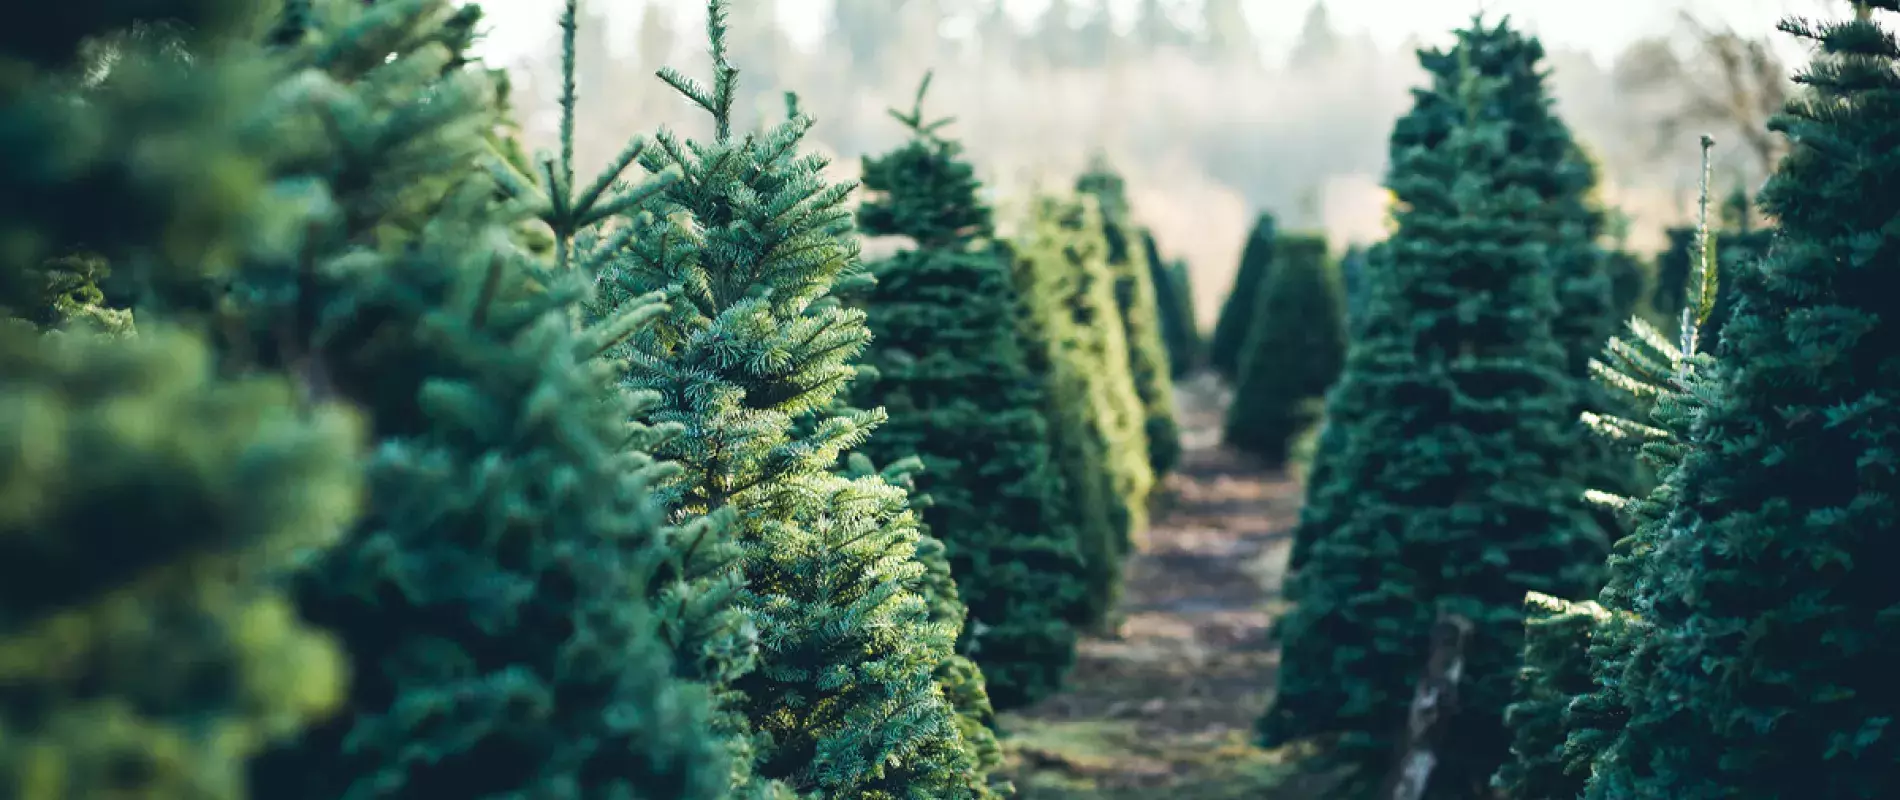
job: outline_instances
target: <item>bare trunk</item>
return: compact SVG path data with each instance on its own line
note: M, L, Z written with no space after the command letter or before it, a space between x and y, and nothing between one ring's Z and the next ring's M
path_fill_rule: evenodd
M1418 681L1394 767L1380 796L1392 800L1421 800L1438 762L1437 751L1449 722L1455 715L1457 708L1457 691L1465 665L1465 649L1473 627L1469 620L1461 616L1441 612L1434 623L1431 635L1431 647L1425 671Z

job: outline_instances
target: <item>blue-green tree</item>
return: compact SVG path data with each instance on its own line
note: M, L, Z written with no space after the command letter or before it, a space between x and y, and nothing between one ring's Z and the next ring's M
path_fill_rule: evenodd
M710 115L712 137L690 142L663 131L639 160L650 172L676 171L680 176L627 220L630 242L600 276L607 306L663 291L671 307L655 324L625 340L627 385L657 397L651 420L682 430L655 451L679 466L662 486L665 500L679 518L729 513L746 585L739 598L758 630L759 665L730 681L741 712L757 737L756 772L802 791L838 798L968 797L987 792L987 782L957 728L957 715L936 680L937 668L954 655L955 625L930 621L916 549L920 533L904 489L874 475L847 477L831 469L885 419L882 410L844 413L833 409L857 371L853 362L868 341L863 312L844 307L832 293L835 283L859 274L858 243L845 203L854 187L823 180L824 159L798 151L813 122L792 104L790 118L755 134L734 133L731 114L737 74L726 57L726 3L712 0L707 8L714 74L710 87L667 68L661 78Z

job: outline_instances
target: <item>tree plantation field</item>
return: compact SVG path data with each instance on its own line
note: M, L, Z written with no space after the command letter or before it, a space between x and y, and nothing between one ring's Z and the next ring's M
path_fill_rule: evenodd
M1636 251L1589 145L1555 102L1545 44L1506 16L1481 14L1416 55L1421 77L1388 127L1384 235L1343 248L1301 212L1256 209L1213 326L1197 324L1195 269L1135 200L1142 188L1104 151L1066 179L997 194L927 72L888 114L896 145L856 154L849 181L813 141L818 120L794 90L751 114L758 5L705 0L704 64L651 76L696 122L627 126L597 171L575 153L629 107L578 47L604 19L573 0L557 2L553 144L530 148L522 94L476 47L491 27L479 5L451 0L83 0L0 34L0 800L1319 800L1889 800L1900 796L1900 586L1886 576L1900 560L1900 42L1900 0L1842 3L1776 32L1809 53L1770 119L1732 119L1772 173L1757 191L1720 189L1714 138L1701 135L1696 223L1667 230L1662 252ZM1239 4L1208 0L1208 18L1240 19ZM1242 47L1218 27L1205 47Z

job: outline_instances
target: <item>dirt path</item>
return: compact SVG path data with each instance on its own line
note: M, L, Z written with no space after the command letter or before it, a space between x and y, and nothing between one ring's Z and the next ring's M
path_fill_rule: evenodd
M1280 575L1300 499L1299 485L1283 473L1264 471L1219 446L1219 428L1226 397L1214 380L1203 377L1178 386L1186 454L1177 474L1169 478L1143 551L1131 559L1118 638L1084 640L1066 691L1031 708L1002 716L1012 773L1023 800L1166 797L1170 800L1291 800L1303 793L1284 783L1288 769L1273 755L1250 746L1253 722L1265 708L1276 660L1265 634L1278 602Z

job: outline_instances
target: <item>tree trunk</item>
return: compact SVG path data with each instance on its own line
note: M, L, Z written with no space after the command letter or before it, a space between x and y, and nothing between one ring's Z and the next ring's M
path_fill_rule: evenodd
M1465 665L1465 648L1473 627L1469 620L1461 616L1440 612L1431 632L1431 648L1426 667L1417 684L1394 767L1380 796L1389 800L1421 800L1438 760L1437 749L1457 708L1457 690Z

